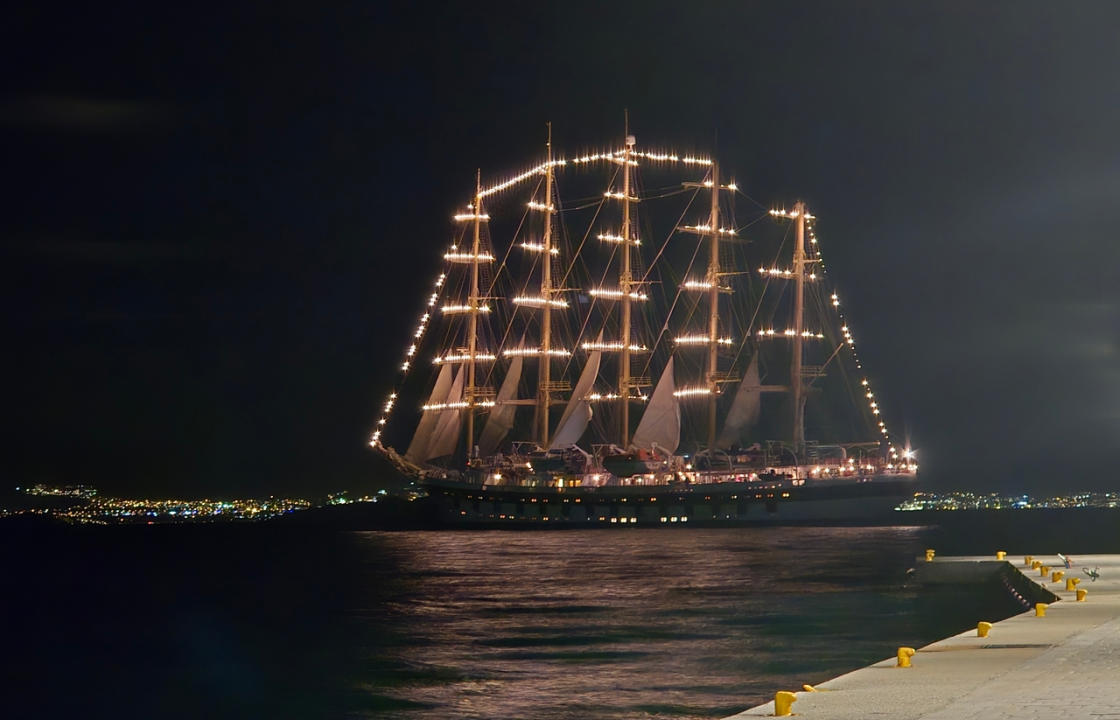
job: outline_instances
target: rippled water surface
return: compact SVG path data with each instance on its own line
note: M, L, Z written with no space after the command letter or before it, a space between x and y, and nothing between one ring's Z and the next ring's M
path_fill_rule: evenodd
M353 542L371 551L371 566L389 561L400 569L393 584L370 591L380 598L370 622L408 631L381 648L370 690L412 705L400 717L435 718L445 711L459 717L609 718L614 717L721 717L739 711L792 681L818 681L849 665L889 654L885 639L921 635L913 623L917 596L902 589L904 573L921 544L918 529L771 528L763 529L670 531L646 530L533 533L356 535Z
M520 718L720 718L766 700L778 689L800 687L892 655L897 645L926 643L993 616L1017 611L1006 596L960 598L978 590L954 589L953 598L905 587L906 572L935 531L919 528L630 529L552 532L328 532L249 526L62 530L5 544L5 559L15 582L8 594L9 642L14 700L24 716L161 717Z

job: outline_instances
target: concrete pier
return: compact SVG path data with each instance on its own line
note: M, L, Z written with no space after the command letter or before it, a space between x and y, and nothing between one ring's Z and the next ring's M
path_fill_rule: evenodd
M1070 569L1054 554L1036 555L1035 559L1066 576L1057 582L1024 564L1024 555L1008 555L1006 559L1024 577L1060 599L1044 608L1045 616L1037 616L1034 609L993 624L987 638L978 637L976 628L918 649L909 668L899 668L894 657L817 685L816 692L803 691L800 687L775 687L774 691L797 691L792 713L806 719L841 720L888 716L896 720L919 719L932 720L1082 718L1120 718L1120 555L1073 556ZM942 578L960 577L960 581L985 572L995 558L995 548L989 557L935 557L932 564L946 564L930 574ZM774 716L773 701L733 716L739 718ZM1088 591L1083 603L1076 600L1076 591L1066 591L1067 578L1080 578L1077 588ZM1094 580L1084 571L1099 568L1099 579Z

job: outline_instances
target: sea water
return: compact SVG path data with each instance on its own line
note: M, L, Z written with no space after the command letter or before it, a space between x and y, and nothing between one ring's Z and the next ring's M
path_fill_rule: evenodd
M7 707L18 717L398 718L408 720L459 718L720 718L766 700L778 689L797 689L892 655L898 645L920 646L984 620L996 620L1022 610L1000 587L954 588L949 594L907 585L907 571L926 547L938 542L945 552L986 552L1010 538L986 536L966 542L958 531L926 527L847 528L623 529L546 532L339 532L258 525L53 529L4 534Z

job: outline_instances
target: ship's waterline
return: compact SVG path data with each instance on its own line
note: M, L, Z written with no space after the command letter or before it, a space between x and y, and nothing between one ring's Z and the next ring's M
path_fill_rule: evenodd
M592 527L610 525L638 527L707 526L751 524L844 523L889 524L896 505L913 494L914 476L852 478L851 482L804 485L780 484L768 486L739 482L640 486L558 487L480 486L466 482L430 481L423 483L442 522L466 525L511 525L545 527Z

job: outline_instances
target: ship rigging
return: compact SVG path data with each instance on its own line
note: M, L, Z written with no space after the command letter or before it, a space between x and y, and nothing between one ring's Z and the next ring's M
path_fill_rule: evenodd
M476 173L472 200L454 218L457 231L443 259L370 442L408 473L422 478L485 488L644 487L787 481L798 484L915 476L913 451L895 444L856 351L853 336L821 257L814 218L803 201L788 210L759 208L743 226L735 223L734 200L749 198L712 158L641 149L628 127L618 148L568 158L556 157L549 125L543 162L516 176L487 186ZM389 421L402 398L428 394L403 455L386 442ZM855 419L832 425L813 414L814 440L806 437L806 408L834 404L845 399Z

